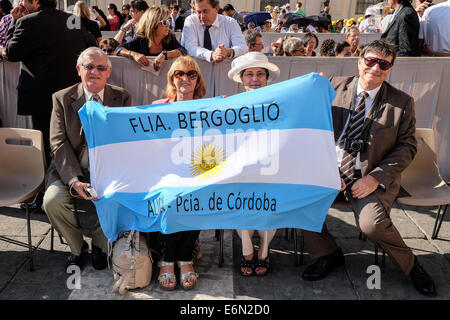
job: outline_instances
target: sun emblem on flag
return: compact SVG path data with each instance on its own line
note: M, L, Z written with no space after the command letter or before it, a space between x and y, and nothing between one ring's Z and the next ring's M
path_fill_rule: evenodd
M211 178L217 176L223 172L223 167L225 166L225 162L226 156L224 151L219 146L215 145L207 144L209 145L204 144L192 153L190 171L193 176L199 178L206 179Z

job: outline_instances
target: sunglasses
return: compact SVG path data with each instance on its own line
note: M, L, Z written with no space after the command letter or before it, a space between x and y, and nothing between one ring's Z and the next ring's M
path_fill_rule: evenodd
M365 65L369 67L373 67L376 64L378 64L381 70L385 71L390 69L393 65L389 62L385 60L371 57L367 58L365 57L364 59Z
M94 71L92 70L96 69L100 72L104 72L108 70L109 67L107 66L99 65L95 66L97 65L87 64L89 65L82 65L85 70L90 71Z
M106 49L102 49L102 51L106 53L110 53L114 52L114 49L110 48Z
M163 26L170 26L170 21L166 19L165 20L161 20L159 23Z
M198 76L198 75L197 71L193 70L186 72L180 70L176 70L173 75L177 78L180 79L186 75L189 79L193 80L197 78Z

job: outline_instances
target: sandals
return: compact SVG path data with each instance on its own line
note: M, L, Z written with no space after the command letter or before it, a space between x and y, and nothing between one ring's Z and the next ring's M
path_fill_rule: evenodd
M239 270L242 277L243 276L251 276L255 273L254 266L254 261L252 260L248 260L243 256L242 256ZM243 272L242 270L243 268L249 269L252 271L249 273Z
M269 255L263 260L261 260L257 259L254 263L254 271L257 276L264 276L269 273L270 269ZM256 270L258 268L265 268L266 270L267 271L257 273Z
M193 265L193 261L177 261L177 264L180 269L180 281L181 285L184 290L190 290L195 288L199 274L195 272L181 273L181 267L185 265Z
M176 283L176 278L174 273L163 273L159 275L158 279L160 287L164 290L170 291L175 290L177 282ZM170 262L160 261L159 260L158 265L159 268L167 266L174 266L174 262ZM169 285L164 284L168 279L169 281Z

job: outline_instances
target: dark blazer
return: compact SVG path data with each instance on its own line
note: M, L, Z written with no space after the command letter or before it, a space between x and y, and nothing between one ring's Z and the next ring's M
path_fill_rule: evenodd
M66 184L74 177L78 177L82 181L88 181L80 165L82 151L87 148L85 137L82 128L80 119L78 115L78 111L86 102L82 83L77 84L57 92L53 94L53 108L51 116L50 129L50 140L52 161L47 172L46 179L46 187L56 180L61 180ZM104 92L104 99L103 104L110 107L131 106L132 100L130 94L125 90L116 86L106 84Z
M397 89L386 82L384 82L374 103L380 102L380 108L378 114L374 116L370 113L364 124L364 127L370 126L368 147L360 155L362 176L370 174L385 186L385 191L381 186L374 192L388 213L400 189L400 174L412 161L417 151L417 142L415 138L415 124L414 99L404 92ZM332 77L330 81L337 94L333 102L332 111L335 141L339 139L349 115L349 111L358 79L357 77Z
M175 23L175 30L172 31L179 31L181 32L184 26L184 16L183 18L181 14L176 18ZM170 15L169 20L171 20L171 25L172 23L172 15L171 17Z
M381 36L381 38L397 46L397 56L416 56L417 54L418 39L420 26L419 23L419 19L417 13L412 6L406 5L396 14L388 26L386 30Z
M51 115L52 103L51 95L55 92L74 84L80 81L76 68L76 62L79 54L85 49L91 46L97 46L96 40L83 28L68 29L68 21L70 22L71 15L59 10L51 8L40 8L37 12L29 14L13 22L8 32L6 47L6 53L9 60L15 62L21 61L33 76L22 69L17 87L18 93L18 115Z

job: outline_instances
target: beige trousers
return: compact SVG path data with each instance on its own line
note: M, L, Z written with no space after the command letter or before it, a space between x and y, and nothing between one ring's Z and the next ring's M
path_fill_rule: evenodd
M57 180L48 187L44 195L42 208L46 213L52 225L66 240L71 250L72 254L76 255L80 255L83 242L83 234L79 229L75 215L73 211L74 207L72 198L70 195L68 186L64 185L62 181ZM97 220L97 223L92 238L92 243L97 247L101 248L104 253L108 253L108 242Z
M244 257L252 254L254 250L252 239L253 235L255 231L253 230L236 230L238 234L242 241L242 250ZM268 255L268 249L271 242L277 230L275 228L274 230L264 231L259 230L257 231L260 238L260 242L259 245L262 249L262 259L265 259Z

